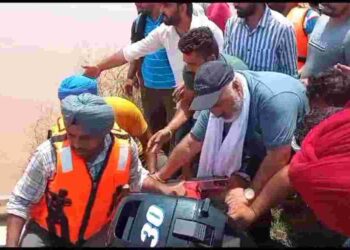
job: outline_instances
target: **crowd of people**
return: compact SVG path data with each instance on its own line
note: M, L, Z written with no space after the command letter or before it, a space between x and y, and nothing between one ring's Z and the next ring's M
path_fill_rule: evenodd
M291 193L297 193L325 226L349 238L350 236L350 140L350 3L239 3L135 3L138 14L131 28L131 43L95 65L83 65L84 74L63 79L58 91L62 114L50 131L47 140L41 144L33 155L23 175L15 187L8 203L7 246L93 246L95 238L106 230L115 210L117 202L124 190L151 192L182 196L186 195L184 180L199 177L228 177L230 182L219 198L227 207L227 215L234 221L233 227L249 231L258 245L270 239L271 208L281 202ZM98 78L101 72L127 63L130 65L124 87L126 95L131 95L140 89L143 112L130 101L117 96L101 97L98 92Z

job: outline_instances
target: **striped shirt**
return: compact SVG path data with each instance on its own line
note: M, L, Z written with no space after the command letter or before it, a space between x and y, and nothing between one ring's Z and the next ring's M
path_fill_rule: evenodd
M246 63L251 71L271 71L283 73L296 77L297 77L297 58L296 35L292 23L280 13L272 10L265 4L265 11L256 28L251 31L244 19L237 16L231 17L227 22L224 35L224 53L238 57Z
M168 58L166 50L163 47L155 52L149 54L144 57L141 68L144 81L144 85L149 88L158 89L171 89L176 87L176 82ZM146 20L144 36L146 37L149 33L162 24L163 20L163 15L160 15L157 20L153 20L153 17L147 16Z
M49 180L52 180L56 171L56 161L55 150L50 141L46 139L37 149L30 161L23 175L17 183L9 199L7 206L7 213L15 215L27 219L30 205L39 202L45 191ZM148 171L142 167L140 160L138 158L138 152L136 144L133 139L131 142L132 162L130 174L130 189L133 191L140 191L143 181L148 176ZM106 158L108 150L112 142L111 136L107 135L104 144L104 148L101 152L95 159L93 162L87 162L87 166L92 177L95 180L102 167L105 158Z

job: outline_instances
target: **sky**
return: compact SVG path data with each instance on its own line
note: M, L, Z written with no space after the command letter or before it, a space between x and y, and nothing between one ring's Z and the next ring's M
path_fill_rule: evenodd
M20 176L28 160L28 144L30 128L42 114L41 107L46 106L58 107L57 89L61 81L67 76L82 73L81 65L86 57L91 61L98 56L110 54L119 48L129 43L131 24L136 15L136 10L133 3L0 3L0 69L1 73L0 88L0 115L2 122L0 122L0 167L2 171L0 178L0 195L9 193ZM88 54L96 55L89 59Z

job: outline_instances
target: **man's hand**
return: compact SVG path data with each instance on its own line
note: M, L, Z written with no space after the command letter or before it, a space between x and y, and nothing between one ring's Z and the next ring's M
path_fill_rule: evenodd
M155 173L154 174L150 174L149 177L144 180L143 186L143 190L146 191L156 192L161 193L167 195L171 195L184 196L186 195L185 182L183 181L176 183L165 183L163 180L159 179L158 175L159 174Z
M247 205L249 204L249 202L245 197L244 193L244 189L240 187L232 189L231 190L227 192L225 199L225 203L229 206L234 206L239 203L241 203Z
M153 135L149 140L147 146L147 151L149 151L152 153L159 153L160 150L164 144L168 142L171 138L172 137L172 133L169 129L165 128L161 130L160 130Z
M124 84L124 92L127 94L125 95L132 96L134 84L133 81L133 79L127 79Z
M350 77L350 66L345 65L338 63L333 67L336 69L346 75Z
M84 75L91 78L98 78L100 75L102 71L98 66L83 66L81 67L85 69L83 76Z
M240 229L244 229L248 227L255 219L256 215L253 210L249 207L249 201L245 198L244 193L244 189L240 187L232 189L228 192L225 198L225 202L228 206L228 211L227 213L231 218L234 222L235 226Z
M243 203L238 203L230 206L227 215L233 220L234 224L234 226L238 228L239 229L243 229L243 230L249 227L256 219L256 215L253 209L250 208L250 207Z
M167 186L167 190L165 194L169 195L184 196L186 195L186 190L184 184L186 182L182 181L181 182L174 184L166 184Z
M173 97L175 102L179 102L180 98L181 100L184 95L185 84L183 83L181 84L175 89L173 93Z

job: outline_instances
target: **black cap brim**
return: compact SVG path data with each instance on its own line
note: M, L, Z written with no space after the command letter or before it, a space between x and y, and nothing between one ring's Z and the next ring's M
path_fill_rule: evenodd
M190 110L198 111L205 110L212 108L218 101L222 90L221 90L208 94L195 97L192 102L190 108Z

